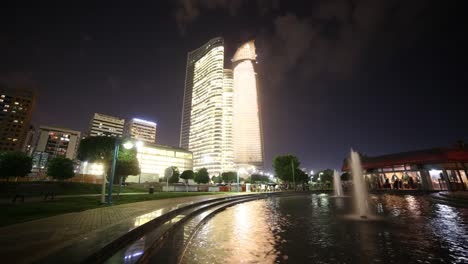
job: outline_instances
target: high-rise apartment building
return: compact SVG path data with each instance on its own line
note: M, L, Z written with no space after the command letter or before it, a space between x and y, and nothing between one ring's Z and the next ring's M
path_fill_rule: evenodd
M249 41L241 46L234 55L232 60L233 66L234 93L233 112L233 122L234 162L237 167L254 166L257 168L263 168L264 164L263 157L263 138L261 128L261 124L256 75L254 67L254 63L256 59L256 54L254 41Z
M224 171L223 166L223 89L224 67L224 40L221 38L214 38L201 47L189 53L187 58L187 62L185 86L181 128L180 146L193 152L193 164L195 170L205 167L213 175Z
M154 122L149 121L136 118L134 118L130 120L125 124L125 136L128 137L139 140L151 143L155 143L156 141L156 132L157 124Z
M88 135L91 136L100 136L119 137L123 136L124 127L125 123L125 119L123 119L111 116L95 113L93 117L90 122L89 130Z
M34 126L31 125L28 130L26 134L25 140L24 140L22 148L22 152L26 153L29 157L31 155L33 150L34 150L35 140L37 140L37 132L34 127Z
M46 168L49 160L59 156L68 158L73 160L76 156L81 135L79 131L61 128L46 126L40 126L37 132L37 137L32 156L33 158L33 171L40 170Z
M80 139L81 139L81 133L78 131L62 128L46 126L40 126L38 132L38 137L35 149L33 150L36 152L44 152L49 154L49 157L53 157L62 156L71 159L75 159Z
M28 90L14 89L12 90L4 88L0 88L0 152L9 151L21 151L24 145L30 124L33 109L35 105L35 96L33 92Z

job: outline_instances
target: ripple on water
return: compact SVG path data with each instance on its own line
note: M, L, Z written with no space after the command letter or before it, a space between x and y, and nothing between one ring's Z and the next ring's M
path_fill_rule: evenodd
M332 199L327 195L301 195L303 196L277 197L236 205L217 215L202 228L198 236L194 238L182 260L183 263L366 263L468 263L468 210L435 203L427 196L415 196L373 195L369 197L371 209L381 213L368 220L351 221L346 216L351 214L352 199Z

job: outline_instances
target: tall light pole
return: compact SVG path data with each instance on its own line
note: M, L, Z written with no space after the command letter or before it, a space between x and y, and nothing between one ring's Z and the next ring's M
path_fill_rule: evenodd
M294 170L293 160L291 157L291 165L293 180L294 191L296 191L295 177Z
M109 205L112 204L112 188L114 179L115 171L116 160L117 160L119 150L119 146L120 142L119 137L116 137L115 142L114 149L113 160L112 158L111 172L108 190L107 204Z
M120 145L120 141L119 137L116 137L114 149L114 153L112 161L111 173L110 178L107 202L108 205L112 204L112 188L115 175L115 171L116 163L118 156ZM131 149L136 146L138 148L142 147L143 146L143 142L138 141L135 145L132 141L128 141L123 144L123 145L125 149ZM120 185L119 187L119 194L120 192ZM119 180L119 184L121 185L121 183Z
M246 171L245 170L244 168L239 168L237 172L237 192L239 192L239 187L240 183L239 182L240 174Z

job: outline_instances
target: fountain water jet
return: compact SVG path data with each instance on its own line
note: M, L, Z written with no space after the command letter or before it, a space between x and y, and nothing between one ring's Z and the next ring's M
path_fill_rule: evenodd
M350 159L351 163L350 165L351 167L354 191L354 198L356 209L356 213L362 218L367 218L368 214L368 207L367 198L368 194L367 190L362 173L362 168L359 154L351 149Z
M339 173L337 170L334 170L333 176L334 190L334 194L336 197L340 197L343 196L343 193L341 181Z

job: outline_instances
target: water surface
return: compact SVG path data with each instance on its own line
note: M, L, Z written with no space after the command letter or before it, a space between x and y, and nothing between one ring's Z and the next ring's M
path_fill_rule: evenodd
M416 195L370 195L369 199L370 209L380 220L370 221L358 221L348 217L352 211L352 201L348 198L334 198L325 194L312 194L284 197L274 197L236 205L217 215L204 226L190 244L182 259L182 263L468 263L468 209L433 202L430 196Z

